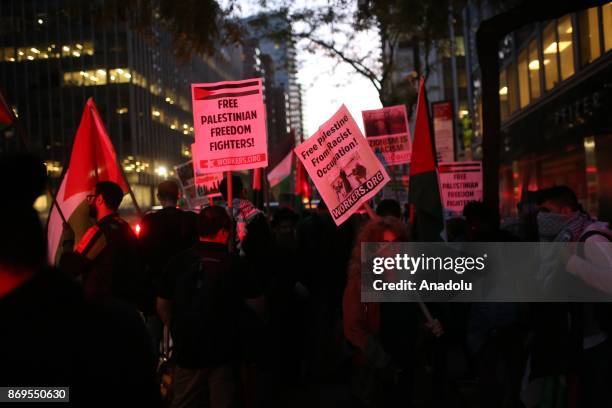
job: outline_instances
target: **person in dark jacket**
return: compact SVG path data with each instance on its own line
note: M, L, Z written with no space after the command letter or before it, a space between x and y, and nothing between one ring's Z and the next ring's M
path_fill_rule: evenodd
M157 197L163 209L145 215L141 222L141 231L138 239L144 264L144 270L147 288L146 298L143 311L147 322L148 327L153 339L154 348L157 349L162 336L163 326L155 310L156 289L165 266L172 257L187 249L197 242L198 237L197 230L197 216L195 212L182 210L177 207L179 196L179 188L175 181L165 180L158 185L157 192Z
M64 252L60 261L60 269L81 280L86 298L97 298L110 297L124 301L142 310L144 301L145 282L137 244L137 238L129 224L118 215L118 209L123 197L123 192L118 184L108 181L96 183L95 193L87 197L89 204L90 215L96 220L95 224L87 230L72 252Z
M64 273L47 266L46 246L42 227L32 203L42 193L46 179L46 171L41 160L31 156L21 155L12 157L0 157L0 185L12 194L12 199L0 201L0 225L12 234L0 234L0 320L2 327L0 338L0 385L17 387L68 387L69 406L81 407L112 406L118 405L156 407L160 405L159 393L155 384L154 363L148 344L147 334L141 318L134 309L112 299L84 299L82 287Z
M236 406L236 385L233 369L240 356L239 332L241 315L245 299L255 297L257 292L239 258L229 253L228 244L232 223L225 209L219 206L203 208L198 217L199 242L170 260L164 271L158 290L157 308L162 321L170 328L174 343L177 367L175 371L173 407L198 407L209 403L212 408Z

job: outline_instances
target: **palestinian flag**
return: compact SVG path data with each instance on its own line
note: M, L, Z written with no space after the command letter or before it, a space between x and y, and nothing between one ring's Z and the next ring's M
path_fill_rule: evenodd
M421 79L419 89L417 104L414 137L410 162L409 199L414 211L413 223L414 240L424 242L436 242L442 240L440 235L444 227L442 207L435 148L430 127L427 99L425 93L425 80Z
M289 150L289 152L272 170L268 172L267 177L270 188L274 187L291 175L293 158L293 152Z
M75 242L79 242L82 236L92 224L88 211L87 195L93 194L97 181L112 181L116 183L127 193L128 188L122 172L119 166L115 151L92 98L87 101L73 144L70 160L56 197L58 203L51 207L48 225L48 253L51 264L56 264L61 254L63 239L63 221L55 205L60 207L63 214L75 233Z

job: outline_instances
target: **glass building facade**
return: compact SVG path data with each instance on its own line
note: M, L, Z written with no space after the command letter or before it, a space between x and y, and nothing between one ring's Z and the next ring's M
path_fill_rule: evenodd
M72 0L1 0L0 5L0 89L17 114L29 137L31 149L45 159L50 175L56 184L69 158L72 143L87 99L93 97L126 173L141 205L146 208L154 202L152 186L161 178L171 175L173 166L190 158L190 145L194 142L190 84L194 82L208 82L242 78L242 53L239 47L220 48L213 57L196 56L185 62L177 62L172 51L169 36L159 27L153 27L152 37L145 37L132 29L129 23L118 19L100 20L98 11L105 6L121 6L117 0L78 1Z
M500 196L502 215L516 214L516 205L525 191L549 187L553 185L567 185L574 189L584 207L591 215L606 220L612 219L612 160L612 119L609 114L612 103L612 57L610 37L612 33L612 2L599 7L595 7L539 24L531 25L509 35L512 46L510 52L504 54L501 63L499 92L503 142Z

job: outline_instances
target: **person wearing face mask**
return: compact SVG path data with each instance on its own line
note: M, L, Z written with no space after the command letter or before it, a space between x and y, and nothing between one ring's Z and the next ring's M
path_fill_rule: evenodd
M606 385L612 380L610 365L612 361L612 345L609 334L612 315L609 303L551 303L532 309L532 316L540 316L539 321L545 323L535 325L530 366L532 378L554 374L564 375L567 386L567 397L579 402L580 407L609 406L612 402ZM611 300L610 290L612 279L612 252L610 248L611 235L608 224L591 219L582 209L574 192L567 186L557 186L539 191L537 221L539 237L542 242L562 243L564 250L561 254L556 247L552 249L543 248L539 279L543 284L544 290L567 289L566 300Z
M579 278L579 283L589 288L587 292L598 297L612 294L612 252L609 245L612 240L612 231L609 224L593 220L581 207L574 192L570 188L563 186L557 186L541 191L538 202L539 210L537 217L538 230L541 242L553 242L568 243L567 254L558 259L556 251L545 260L545 264L549 265L548 271L541 274L543 280L550 280L553 272L557 271L560 258L564 264L562 269ZM575 251L570 243L580 243Z
M103 181L96 184L94 193L87 197L90 216L96 220L95 224L89 228L74 248L65 248L59 264L60 268L76 278L81 280L85 296L89 299L110 297L124 301L142 310L145 288L142 267L138 254L137 237L127 222L120 218L117 211L123 198L123 191L115 182Z

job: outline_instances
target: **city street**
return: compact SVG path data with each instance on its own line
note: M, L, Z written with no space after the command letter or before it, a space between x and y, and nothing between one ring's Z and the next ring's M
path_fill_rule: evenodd
M22 401L83 407L254 408L288 407L371 408L612 408L612 2L601 0L265 0L0 0L0 408Z

